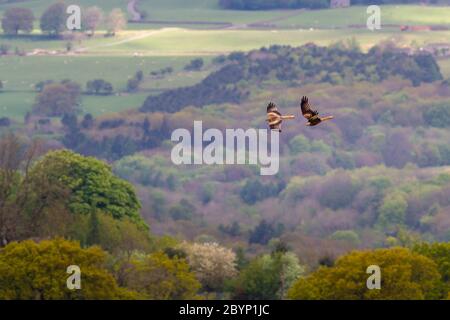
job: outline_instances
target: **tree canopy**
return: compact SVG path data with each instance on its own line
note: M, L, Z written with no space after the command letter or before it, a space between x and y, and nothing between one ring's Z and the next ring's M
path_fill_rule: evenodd
M391 249L379 249L371 251L355 251L338 259L333 267L322 267L308 276L297 281L289 291L288 296L291 299L309 300L313 299L324 300L360 300L385 299L389 300L408 299L435 299L438 295L432 290L440 282L440 276L436 263L428 258L404 248L393 248ZM370 275L366 271L370 265L378 265L381 270L381 290L368 290L366 282Z
M33 12L29 9L25 8L19 8L13 7L15 8L10 8L6 10L3 17L1 21L2 28L5 34L12 35L17 35L21 30L25 33L30 33L33 29L34 16Z
M47 33L52 36L56 36L63 32L66 27L66 5L62 2L57 2L48 7L41 17L40 22L40 27L42 31Z
M0 250L0 299L45 300L78 299L86 300L99 299L128 299L137 298L138 295L126 289L120 288L106 267L107 254L98 247L82 248L78 243L60 239L56 239L37 243L30 240L18 243L14 242ZM72 265L79 266L81 273L81 290L69 290L66 284L68 277L67 268Z
M68 206L73 213L89 214L94 210L100 210L119 220L125 217L129 217L134 222L144 226L145 224L139 214L140 204L132 185L114 175L111 169L106 163L91 157L85 157L67 150L56 151L50 152L37 163L33 169L35 171L45 172L50 178L61 183L69 188L71 192Z

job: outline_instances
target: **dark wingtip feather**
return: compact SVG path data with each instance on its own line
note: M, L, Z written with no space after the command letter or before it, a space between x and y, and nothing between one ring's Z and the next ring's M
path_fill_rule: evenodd
M275 104L272 102L270 102L267 107L267 112L269 112L275 108L276 108Z

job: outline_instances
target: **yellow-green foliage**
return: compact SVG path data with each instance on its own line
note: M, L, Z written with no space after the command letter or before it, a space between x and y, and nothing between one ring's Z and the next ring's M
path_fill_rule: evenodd
M322 300L335 299L349 299L353 300L360 299L432 299L437 297L433 290L439 283L440 277L435 261L404 248L394 248L392 249L380 249L372 251L355 251L338 259L334 267L321 267L307 277L299 280L293 285L288 294L288 298L292 299L309 300L318 299ZM378 265L381 269L381 290L368 290L366 282L370 275L365 272L370 265Z
M435 262L441 275L442 283L442 287L435 289L440 290L443 299L447 296L447 291L450 295L450 243L436 243L430 244L425 243L417 245L412 250L429 258Z
M19 243L15 242L0 250L0 300L5 299L44 300L67 299L128 299L137 298L136 294L119 287L114 278L108 271L105 266L107 254L98 247L92 247L85 249L81 248L79 243L60 239L37 243L30 240ZM81 270L81 290L68 290L66 282L69 276L66 272L67 268L72 265L78 265Z
M143 257L134 257L130 263L129 267L125 272L125 281L128 287L138 292L149 299L164 300L172 299L177 300L198 299L197 293L201 286L185 260L181 258L175 257L171 259L165 254L161 252L157 252Z

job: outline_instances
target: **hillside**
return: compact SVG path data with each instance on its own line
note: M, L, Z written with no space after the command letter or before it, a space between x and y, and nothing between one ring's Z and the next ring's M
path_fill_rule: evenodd
M256 7L238 7L248 1L192 0L140 0L135 5L142 20L134 21L127 0L75 0L96 21L83 21L84 29L71 33L64 28L65 11L46 16L57 28L41 28L39 20L53 2L49 0L0 1L0 18L13 6L31 10L35 18L17 29L0 31L0 299L379 299L445 299L450 292L448 277L450 230L450 6L389 3L381 6L383 29L374 31L365 29L366 7L362 0L350 8L326 9L315 7L328 1L256 1ZM202 128L225 134L226 129L258 129L267 133L267 102L274 101L283 115L295 115L295 120L283 122L279 146L279 172L273 176L260 176L260 165L175 165L172 154L176 144L171 137L178 128L188 135L194 135L194 121L202 121ZM65 291L65 264L73 258L89 270L92 280L83 292ZM389 265L385 286L393 290L366 293L366 262ZM301 96L308 96L313 109L335 118L316 127L308 127L299 107ZM111 21L118 21L122 28L111 27ZM330 282L341 278L342 288Z

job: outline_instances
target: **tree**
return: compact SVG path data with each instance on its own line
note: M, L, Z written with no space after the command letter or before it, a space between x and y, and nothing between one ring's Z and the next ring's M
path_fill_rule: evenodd
M50 181L46 175L41 172L33 172L32 167L35 160L40 155L40 148L37 140L28 146L11 133L0 139L0 247L4 246L12 241L21 240L32 237L37 238L60 236L64 235L71 220L71 216L65 204L69 192L65 186L54 181Z
M150 200L152 211L153 216L157 218L160 222L164 219L167 212L167 201L164 192L158 191L160 190L156 190L150 194Z
M95 121L93 115L89 113L84 116L82 121L81 124L82 128L87 129L91 129L93 126Z
M128 217L134 222L143 227L146 226L139 213L140 205L139 201L133 188L129 183L113 175L111 168L103 162L94 158L88 157L84 157L67 150L48 152L34 167L32 171L38 171L46 173L48 177L56 182L61 182L71 190L71 195L68 200L68 205L73 213L84 214L89 214L95 209L100 210L119 220Z
M102 21L104 16L103 12L99 7L95 6L91 7L89 7L84 10L83 17L83 26L85 30L90 32L91 35L93 35Z
M223 289L224 283L227 279L230 279L237 274L236 267L236 256L233 251L224 247L220 246L216 243L195 243L193 244L185 243L180 247L187 253L187 260L192 269L196 274L206 291L220 291Z
M194 273L190 271L189 266L184 259L176 257L170 258L165 254L161 252L157 252L150 255L140 256L135 256L127 266L124 272L124 282L127 287L140 293L148 299L159 300L188 300L197 299L197 293L201 286L196 278Z
M41 92L42 92L45 87L46 86L55 82L52 80L44 80L46 81L41 81L35 84L35 86L34 86L36 91Z
M190 71L197 71L201 69L203 67L204 63L203 59L199 58L192 60L185 68L185 70Z
M25 33L30 33L33 29L34 16L32 10L25 8L17 8L13 7L15 8L10 8L6 10L2 19L1 24L5 34L10 35L17 35L21 30Z
M110 13L106 19L106 27L108 34L113 36L118 32L122 30L126 27L127 21L125 15L121 9L115 8Z
M289 143L290 148L293 154L297 154L310 151L310 143L306 137L304 135L300 134L291 139Z
M411 156L413 147L407 134L401 131L399 131L389 135L386 140L386 143L382 151L384 159L386 165L398 168L402 168L411 160Z
M360 238L358 234L355 231L351 230L338 230L332 234L330 238L334 240L345 241L355 245L359 244L360 240Z
M50 84L45 86L41 93L36 96L36 101L34 107L34 113L51 117L58 116L62 116L65 114L76 113L79 105L80 95L79 88L74 87L73 84L65 84L62 83L58 84Z
M9 53L10 47L8 44L0 44L0 55L7 55Z
M98 95L102 94L107 95L111 94L113 90L113 88L112 84L102 79L94 79L96 80L89 81L87 82L86 87L88 93Z
M403 193L397 192L396 193L388 194L384 199L379 209L378 223L381 227L385 229L403 225L405 221L408 204Z
M420 254L429 258L435 262L437 266L439 272L441 276L441 286L437 287L435 291L439 295L439 299L445 299L450 293L450 243L423 243L417 245L413 247L413 252Z
M190 203L187 199L181 199L179 203L170 208L169 213L173 220L190 220L194 214L195 214L196 210L195 206Z
M136 91L139 87L140 81L136 78L132 78L128 80L127 85L127 91L131 92Z
M267 300L283 299L288 290L292 285L304 272L304 268L300 266L297 256L291 252L273 252L275 253L265 255L258 257L251 261L249 265L245 267L234 285L234 299Z
M350 176L345 172L343 173L338 173L331 177L326 180L320 187L318 191L319 197L319 202L324 206L331 208L335 210L339 209L344 208L351 204L354 198L358 191L357 187Z
M139 82L142 82L144 78L144 74L142 70L140 70L136 72L135 77Z
M259 201L272 197L277 197L282 190L285 186L284 183L269 183L265 184L261 183L258 179L248 179L240 191L240 196L243 201L247 204L252 205Z
M404 248L394 248L390 249L379 249L371 251L355 251L338 259L333 267L322 267L308 276L297 281L289 291L288 298L303 300L365 300L380 299L384 300L411 299L433 299L438 298L432 289L440 282L440 276L436 264L430 259ZM382 290L368 290L367 281L370 275L365 272L370 265L376 265L381 268Z
M46 10L41 17L40 22L40 27L43 32L47 33L51 36L58 36L62 32L63 32L66 27L66 5L60 1L49 6Z
M77 130L78 126L78 119L76 115L72 113L67 113L62 117L61 122L65 128L66 128L70 131L73 131Z
M97 211L93 210L90 215L89 230L88 229L87 240L87 244L90 245L94 245L99 244L100 246L100 224Z
M110 215L106 213L98 212L97 232L98 236L95 242L91 242L91 244L97 244L109 252L121 257L125 257L127 261L130 260L134 252L149 252L152 248L153 242L148 230L141 227L127 217L120 220L114 218ZM91 219L91 226L88 230L92 235L92 225L93 221Z
M139 295L118 286L114 278L106 268L106 253L96 246L85 249L81 248L79 243L58 239L37 243L29 240L20 243L14 242L0 250L0 299L36 300L87 299L128 299L137 298ZM66 272L67 268L72 265L81 266L81 280L82 290L68 290L66 283L69 276Z
M426 124L433 127L444 128L450 126L450 104L441 104L437 105L434 105L425 109L423 112L423 117Z
M249 239L249 244L256 243L264 245L268 243L271 239L277 237L283 233L284 229L284 225L279 223L276 227L271 224L269 224L266 220L263 220L251 231Z

